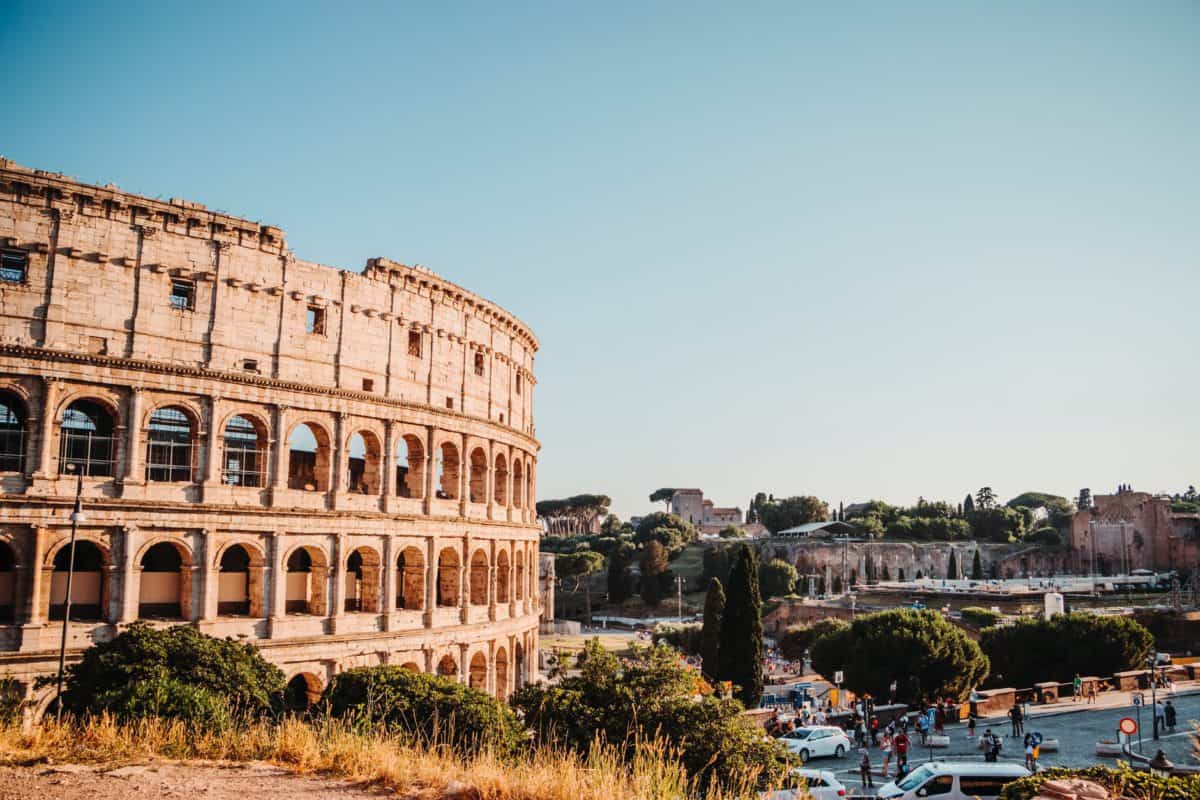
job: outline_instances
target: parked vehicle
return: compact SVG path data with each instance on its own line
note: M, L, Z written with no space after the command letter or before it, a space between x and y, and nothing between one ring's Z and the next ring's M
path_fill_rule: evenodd
M845 731L835 726L813 726L795 729L781 736L779 741L784 744L791 753L798 755L802 763L817 757L831 757L842 758L851 749L851 743Z
M806 797L810 797L814 800L842 800L847 797L847 789L837 778L833 772L802 768L793 769L786 780L784 788L774 791L759 793L760 800L801 800Z
M944 762L930 762L919 767L898 781L890 782L879 789L877 795L882 800L922 800L927 797L934 797L938 800L996 800L1006 784L1031 774L1027 769L1016 763Z

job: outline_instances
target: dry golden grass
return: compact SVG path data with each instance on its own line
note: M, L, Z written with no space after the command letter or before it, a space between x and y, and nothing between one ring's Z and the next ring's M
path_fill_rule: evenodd
M632 763L623 763L613 747L597 746L587 759L568 752L540 750L519 758L500 759L488 752L465 758L440 745L414 742L380 732L356 732L340 722L307 723L299 720L241 725L219 733L197 729L182 723L151 718L122 725L107 716L57 725L48 721L26 732L15 726L0 727L0 764L25 765L47 762L115 765L158 759L189 761L267 761L301 773L315 773L388 787L407 797L433 800L445 794L447 788L474 787L469 794L484 800L693 800L698 794L677 761L660 744L642 746ZM730 800L756 796L751 786L736 792L709 792L703 800Z

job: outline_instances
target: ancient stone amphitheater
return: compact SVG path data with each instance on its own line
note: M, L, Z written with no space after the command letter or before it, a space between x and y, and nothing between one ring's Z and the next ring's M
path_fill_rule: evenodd
M72 506L80 482L84 507L75 554L68 637L68 656L140 619L164 626L187 622L208 633L251 641L288 676L291 702L309 702L334 673L357 665L394 664L449 676L503 697L534 674L539 610L532 368L538 342L528 328L504 310L425 269L372 258L360 274L297 260L277 228L214 212L197 203L149 199L0 161L0 673L40 709L52 700L32 679L55 671L65 607Z

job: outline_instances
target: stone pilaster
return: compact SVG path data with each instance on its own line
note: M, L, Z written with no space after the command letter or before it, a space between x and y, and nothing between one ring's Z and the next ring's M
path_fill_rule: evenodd
M221 458L223 433L220 428L220 421L222 414L222 398L216 394L210 398L209 405L204 468L202 489L203 495L206 500L220 487L224 484L221 466Z
M202 548L197 548L202 554L197 563L202 589L202 597L200 617L201 622L205 623L214 622L218 614L219 580L219 566L215 562L215 546L212 529L205 529L200 532L203 543Z
M281 625L286 615L286 575L284 562L285 536L280 532L276 531L271 534L270 598L269 626L271 638L279 638Z
M436 537L430 536L427 541L426 576L426 581L424 611L424 627L429 628L433 627L435 611L437 604L438 556L438 541Z
M57 428L57 412L58 400L61 390L61 382L54 378L44 378L42 384L42 400L40 408L40 424L37 428L39 431L37 463L35 477L47 478L51 476L52 445L54 432ZM34 429L33 421L30 421L30 430Z
M138 619L138 591L140 580L140 568L135 562L136 551L141 539L137 526L127 526L123 531L120 568L121 580L121 591L117 624L126 624Z
M145 474L142 429L142 420L145 397L145 393L142 387L136 386L130 390L128 401L128 413L126 421L126 469L124 474L123 483L127 485L137 485L145 483Z
M386 513L390 513L393 507L393 499L396 494L396 489L394 485L396 478L396 451L397 447L396 436L397 426L393 420L389 419L384 421L384 436L383 449L380 460L380 485L381 509Z
M346 540L344 534L339 534L334 538L333 553L333 558L330 565L330 571L333 582L332 606L328 611L333 623L333 632L338 632L339 623L344 615L346 596L346 571L348 555L346 551Z

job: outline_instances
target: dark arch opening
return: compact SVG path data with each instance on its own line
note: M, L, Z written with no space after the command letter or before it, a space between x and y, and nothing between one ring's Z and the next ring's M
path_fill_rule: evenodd
M218 615L248 615L250 611L250 569L251 561L248 551L241 545L236 544L227 548L222 555L218 580Z
M23 472L24 464L26 414L23 404L17 396L10 392L0 392L0 472Z
M72 621L98 621L102 619L104 556L96 545L87 541L76 541L71 592L71 612L70 617ZM49 613L50 620L63 620L65 610L67 571L71 564L70 547L67 543L54 556Z
M141 584L139 588L139 599L138 614L139 618L177 619L183 617L183 593L186 587L183 578L183 558L177 546L167 542L160 542L147 549L141 560Z
M0 621L10 623L15 620L16 588L16 561L14 552L8 543L0 541Z

